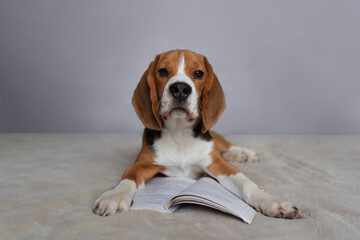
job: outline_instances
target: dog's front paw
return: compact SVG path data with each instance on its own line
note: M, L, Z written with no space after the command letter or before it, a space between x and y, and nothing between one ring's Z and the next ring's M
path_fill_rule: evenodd
M123 180L116 188L103 193L95 202L93 206L93 212L101 216L106 216L114 214L120 212L127 211L129 210L134 193L135 189L135 182L127 180Z
M300 211L293 203L286 201L281 201L271 196L264 194L264 195L256 199L256 200L253 205L256 210L265 215L271 217L279 218L292 219L300 218L301 216Z
M231 162L254 162L258 161L258 158L255 152L249 149L243 147L235 146L231 146L228 150L223 152L222 155L225 160Z

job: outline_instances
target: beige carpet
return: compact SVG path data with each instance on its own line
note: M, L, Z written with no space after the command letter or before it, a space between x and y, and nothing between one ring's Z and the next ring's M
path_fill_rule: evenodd
M0 239L133 239L318 239L360 239L360 136L232 136L228 138L240 145L255 149L260 154L260 163L235 164L261 188L277 197L295 202L302 211L304 218L296 220L275 219L256 214L252 224L248 225L236 218L204 207L184 206L172 215L148 211L132 211L108 217L100 217L92 213L91 207L95 199L103 192L116 185L123 171L133 162L140 147L141 135L4 135L0 135Z

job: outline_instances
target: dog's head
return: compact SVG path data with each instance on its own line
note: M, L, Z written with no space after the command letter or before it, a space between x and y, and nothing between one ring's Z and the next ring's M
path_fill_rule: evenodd
M201 131L204 133L214 125L225 108L225 103L224 94L220 84L211 66L205 57L199 54L186 50L172 50L158 55L145 72L134 92L132 102L136 112L143 123L148 128L154 130L159 130L168 122L176 118L180 118L185 120L190 123L201 121L202 125Z

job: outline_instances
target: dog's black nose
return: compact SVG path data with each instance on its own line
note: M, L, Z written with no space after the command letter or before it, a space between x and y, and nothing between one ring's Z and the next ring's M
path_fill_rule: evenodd
M182 82L178 82L173 84L172 84L169 89L171 94L172 94L175 99L182 100L186 99L190 94L191 92L191 87L187 84Z

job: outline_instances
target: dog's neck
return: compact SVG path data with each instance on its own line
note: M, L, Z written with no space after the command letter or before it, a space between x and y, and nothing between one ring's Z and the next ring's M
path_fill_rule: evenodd
M174 115L170 120L164 122L164 126L162 130L162 134L167 135L172 138L173 138L175 142L180 143L193 136L193 130L195 121L190 121L186 120L186 117L182 116L178 116Z
M194 126L195 120L191 120L189 121L185 112L174 112L171 114L171 118L165 121L164 122L164 129L173 132L184 131L188 130L192 130Z

